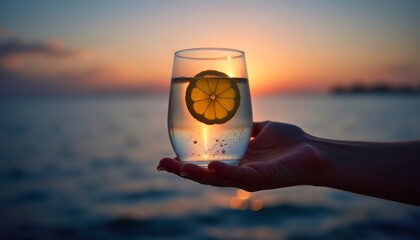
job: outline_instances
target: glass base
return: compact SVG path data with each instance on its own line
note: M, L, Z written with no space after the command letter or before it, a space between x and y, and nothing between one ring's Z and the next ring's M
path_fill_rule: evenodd
M189 163L197 165L203 167L207 168L208 164L213 161L218 161L231 165L238 165L240 162L240 160L214 160L210 161L181 161L184 163Z

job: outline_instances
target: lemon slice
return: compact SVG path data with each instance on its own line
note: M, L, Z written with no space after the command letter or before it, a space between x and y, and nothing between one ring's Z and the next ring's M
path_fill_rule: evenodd
M239 89L235 80L231 79L224 73L213 70L208 70L199 73L191 80L187 88L185 100L186 100L187 107L192 116L199 121L209 125L216 124L222 124L230 120L236 113L240 103L240 94Z

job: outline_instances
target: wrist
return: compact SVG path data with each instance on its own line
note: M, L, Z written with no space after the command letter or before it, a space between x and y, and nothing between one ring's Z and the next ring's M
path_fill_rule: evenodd
M305 136L305 137L308 144L314 149L313 162L311 168L306 170L307 180L307 184L315 186L331 187L330 185L332 176L333 176L335 166L334 161L336 152L334 151L337 147L337 143L327 139L318 138L310 135Z

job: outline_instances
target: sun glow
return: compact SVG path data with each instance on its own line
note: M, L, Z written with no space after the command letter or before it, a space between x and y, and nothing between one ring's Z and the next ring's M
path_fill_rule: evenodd
M98 7L93 18L78 17L80 28L68 28L68 14L57 14L53 26L47 26L41 21L33 21L30 28L19 29L15 27L27 24L26 16L32 19L42 19L41 11L27 11L24 7L15 13L13 4L1 6L2 25L0 29L0 48L5 50L0 55L0 75L4 73L10 76L10 81L20 81L20 87L10 89L24 94L27 89L41 93L51 91L55 93L57 89L72 89L83 92L87 89L105 90L126 89L130 92L134 89L167 92L170 81L174 52L181 49L196 47L236 48L245 52L247 69L239 72L232 71L230 67L238 58L226 55L223 66L214 65L209 68L226 73L230 77L248 77L252 94L258 95L297 92L325 92L335 86L352 84L356 80L365 85L381 78L394 84L411 83L417 86L420 73L420 58L417 50L420 37L415 24L420 18L416 11L419 5L413 2L381 4L376 2L371 4L330 2L326 5L294 3L286 1L268 1L272 3L229 1L219 14L226 17L215 18L211 11L201 11L214 4L204 1L199 3L179 4L151 2L147 4L138 1L139 7L119 4L125 10L108 17L107 24L103 24L104 15L111 11L107 7L114 8L113 4ZM183 74L192 76L206 69L197 66L190 69L182 69ZM33 4L34 9L43 9L47 6ZM190 12L182 17L177 17L177 12ZM187 77L174 71L172 77ZM60 9L61 3L55 3L54 9ZM79 14L77 3L72 10ZM376 7L384 7L384 11L376 11ZM159 4L170 4L166 7L158 7ZM61 40L50 40L51 35ZM89 23L84 23L83 19L90 19ZM95 28L95 34L90 33Z

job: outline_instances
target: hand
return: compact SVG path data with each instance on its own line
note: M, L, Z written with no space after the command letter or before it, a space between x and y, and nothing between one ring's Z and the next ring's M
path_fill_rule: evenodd
M235 187L250 191L254 191L306 184L317 184L317 179L325 167L326 162L322 157L320 153L311 143L311 136L307 134L298 127L293 125L267 121L253 124L252 139L249 144L246 154L238 166L229 165L222 162L215 161L210 163L206 169L193 164L180 162L178 158L165 158L161 160L157 168L160 171L167 171L200 183L210 185L224 187Z

